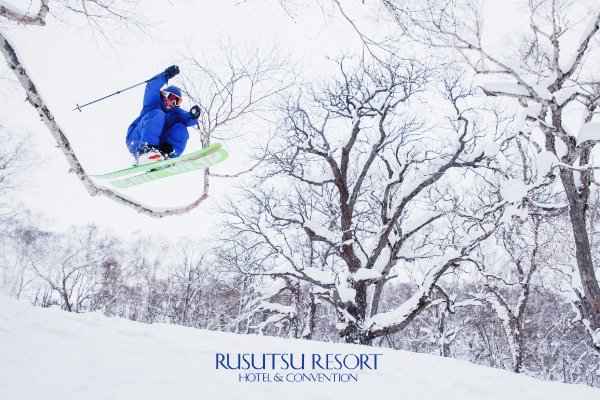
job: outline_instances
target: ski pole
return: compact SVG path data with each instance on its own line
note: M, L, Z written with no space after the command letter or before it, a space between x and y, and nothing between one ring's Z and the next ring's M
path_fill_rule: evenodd
M196 105L191 108L190 113L192 119L193 117L196 121L196 124L199 131L200 137L201 142L204 149L204 142L203 131L199 124L198 119L200 116L201 112L200 108Z
M165 75L165 73L163 73L150 79L132 86L114 93L91 102L80 106L76 103L76 107L71 111L78 110L81 112L81 108L94 103L98 102L107 98L115 95L133 88L149 82L154 80L160 77Z

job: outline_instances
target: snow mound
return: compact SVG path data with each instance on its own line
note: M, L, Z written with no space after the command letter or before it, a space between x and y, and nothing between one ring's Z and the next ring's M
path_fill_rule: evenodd
M488 92L499 93L504 93L516 95L521 96L530 96L529 90L520 84L513 83L489 82L491 83L484 83L482 86L484 90Z
M359 282L357 281L376 279L381 278L381 275L382 276L380 272L374 269L360 268L353 275L352 273L352 278L353 280Z
M543 177L550 173L554 167L560 163L557 157L552 152L548 151L541 151L537 156L537 160L538 176Z
M587 123L583 124L579 131L577 138L577 144L579 145L586 141L596 141L600 140L600 123L594 122L592 123Z
M47 400L142 399L146 400L161 399L335 399L392 398L417 399L454 399L471 400L494 399L553 400L575 398L600 398L600 390L583 386L541 381L528 377L447 358L364 346L326 343L221 333L163 324L149 325L118 318L107 318L100 313L72 314L55 309L36 308L5 296L0 296L0 398L15 400L43 399ZM341 372L311 370L312 354L319 354L323 359L328 354L379 354L377 368L347 371L356 375L358 380L347 382L239 382L240 373L268 373L273 381L273 372L314 374L318 372ZM307 357L306 370L283 371L273 370L232 370L216 369L217 354L254 354L293 353L296 366L302 353Z
M530 186L525 185L521 180L517 179L510 179L503 183L500 189L500 193L503 199L511 203L519 202L526 196Z

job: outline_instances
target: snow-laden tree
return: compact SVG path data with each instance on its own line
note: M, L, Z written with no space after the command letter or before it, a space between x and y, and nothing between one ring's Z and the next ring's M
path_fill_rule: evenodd
M54 234L46 232L39 233L30 239L37 242L34 249L29 256L32 270L48 285L53 296L52 301L56 304L60 304L63 309L70 312L79 312L91 308L95 296L100 292L104 278L103 273L118 256L116 248L118 244L117 238L105 232L94 226L87 226L79 228L72 228L64 234Z
M235 307L235 295L231 300L227 290L222 290L218 275L214 267L214 261L210 258L211 250L205 243L201 244L197 239L188 238L180 240L168 248L167 269L164 278L167 284L167 293L164 293L164 311L169 322L174 324L212 330L225 330L234 313Z
M36 291L35 286L39 286L35 275L32 270L32 255L38 251L38 238L47 234L38 228L39 221L33 216L26 214L25 216L15 213L11 213L8 219L0 222L1 231L0 238L0 289L5 293L18 299L31 297L31 293ZM2 196L6 196L5 192Z
M501 147L501 142L494 142L494 133L486 131L486 119L479 117L468 104L475 89L463 82L459 72L449 71L436 82L442 91L429 90L434 79L426 66L415 61L384 67L343 56L338 62L339 72L319 87L289 99L281 108L284 117L271 146L274 160L261 180L245 186L224 210L230 217L225 234L226 246L233 251L252 251L256 253L252 274L295 278L313 285L315 295L335 308L339 317L338 331L348 342L369 343L374 338L401 330L438 297L448 298L438 283L441 277L468 259L481 241L486 239L497 226L502 209L492 199L471 209L454 188L471 186L470 179L462 175L470 168L495 169L490 163ZM394 310L379 312L379 303L383 287L398 274L403 264L421 267L418 288L410 299ZM498 140L505 134L499 129ZM439 123L446 116L448 123Z
M594 347L600 352L600 290L590 246L590 233L586 225L589 195L595 188L593 149L600 139L600 120L598 116L598 107L600 99L600 79L597 67L600 57L598 35L600 20L600 10L597 4L566 0L530 0L522 3L529 13L529 24L520 34L519 38L506 45L499 44L493 35L486 35L482 9L478 3L467 1L434 0L417 3L391 0L382 2L401 30L416 40L431 47L448 49L461 57L482 80L481 87L488 96L500 96L515 100L522 108L517 130L529 144L523 151L533 155L536 160L532 170L525 174L524 179L507 183L505 200L515 203L527 203L534 208L555 209L568 206L575 256L572 263L574 302ZM533 193L549 185L554 192L563 192L565 204L539 204L531 200Z
M18 299L25 294L34 279L30 269L29 255L31 251L33 242L30 236L35 236L38 231L35 227L38 218L22 208L22 204L14 194L27 190L26 182L36 164L34 160L35 150L28 134L28 130L21 127L8 127L0 123L0 289Z
M479 266L481 290L477 293L471 294L477 303L484 304L490 307L502 324L510 352L513 371L519 373L524 371L524 360L525 347L524 343L526 311L535 277L543 267L548 258L541 254L543 245L540 235L541 216L534 216L533 221L517 222L503 226L498 234L499 246L495 246L488 250L490 257L484 257Z

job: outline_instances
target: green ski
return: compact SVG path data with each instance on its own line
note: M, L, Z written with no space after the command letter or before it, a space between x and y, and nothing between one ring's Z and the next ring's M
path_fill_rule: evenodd
M122 189L138 185L167 177L210 167L223 161L228 157L227 151L223 149L218 149L208 153L172 165L174 161L182 158L191 156L195 153L175 159L167 160L171 162L159 169L154 169L138 175L108 182L116 188Z
M93 175L92 177L99 179L111 179L149 170L158 169L180 163L198 159L214 152L215 152L221 148L221 143L215 143L206 148L190 154L171 159L160 161L139 166L133 167L110 173L102 175Z

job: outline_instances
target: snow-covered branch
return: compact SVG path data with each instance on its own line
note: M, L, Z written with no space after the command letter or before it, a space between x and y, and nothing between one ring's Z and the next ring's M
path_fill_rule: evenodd
M428 271L423 279L416 292L398 308L387 312L374 315L364 323L364 328L368 337L372 338L396 332L403 329L417 316L434 301L432 294L442 276L450 269L457 266L462 262L470 262L469 253L483 241L489 237L495 230L491 230L475 238L467 245L458 250L448 250L435 262L435 266Z
M45 18L49 10L48 4L50 0L41 0L40 8L37 14L35 15L28 13L17 8L3 0L0 0L0 16L24 25L33 25L44 26L46 23Z

